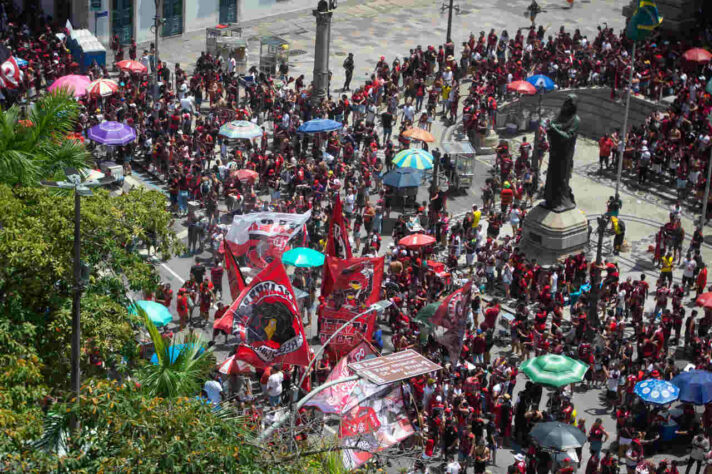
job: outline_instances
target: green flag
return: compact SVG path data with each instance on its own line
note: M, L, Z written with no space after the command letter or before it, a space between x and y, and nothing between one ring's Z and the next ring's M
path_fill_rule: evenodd
M659 13L655 1L649 0L640 0L639 4L637 9L631 17L627 27L626 34L628 38L634 41L638 41L646 39L652 32L656 28L662 23L663 18Z

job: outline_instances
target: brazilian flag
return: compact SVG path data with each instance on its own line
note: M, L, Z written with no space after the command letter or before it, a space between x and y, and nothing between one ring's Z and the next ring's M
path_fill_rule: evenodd
M627 37L634 41L638 41L646 39L652 32L656 28L662 23L663 18L659 13L655 1L649 0L640 0L638 7L634 14L631 17L626 32Z

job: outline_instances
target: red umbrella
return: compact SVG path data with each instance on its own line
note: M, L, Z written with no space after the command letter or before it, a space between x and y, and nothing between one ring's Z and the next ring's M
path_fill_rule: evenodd
M519 81L514 81L508 84L507 87L508 90L516 92L520 94L529 95L535 95L537 92L536 87L527 81L517 80Z
M231 355L233 356L228 357L225 361L218 365L218 369L219 373L227 375L238 374L243 374L250 373L254 372L254 367L246 362L242 360L237 359L235 355Z
M688 61L700 63L706 63L712 60L712 54L706 50L701 48L693 48L686 51L683 55L684 59Z
M137 61L133 60L123 60L116 63L118 67L122 70L131 72L136 73L147 73L147 67L141 63Z
M398 244L402 246L415 248L430 245L435 243L436 239L431 236L423 234L413 234L399 240Z
M696 300L696 304L705 308L712 308L712 292L708 292L700 295Z
M230 174L231 177L236 178L242 182L255 182L259 177L258 173L252 170L246 169L239 169L241 170L232 171Z

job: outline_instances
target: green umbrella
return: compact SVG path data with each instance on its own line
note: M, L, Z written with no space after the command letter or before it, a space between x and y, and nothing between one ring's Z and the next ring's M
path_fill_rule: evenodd
M546 354L523 362L520 366L520 370L526 374L533 382L539 383L556 387L560 387L568 384L582 381L589 367L588 365L578 360L565 356L550 354Z
M285 252L282 256L282 262L285 264L297 267L318 267L323 265L325 257L321 252L310 248L302 247L298 247Z
M154 301L140 300L132 304L128 308L130 313L134 315L138 314L136 306L141 307L147 314L149 318L157 328L158 327L165 326L172 321L173 317L169 310L163 305Z

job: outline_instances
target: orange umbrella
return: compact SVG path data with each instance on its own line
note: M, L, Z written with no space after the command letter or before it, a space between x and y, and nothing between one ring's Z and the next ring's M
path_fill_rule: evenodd
M701 48L693 48L688 50L683 53L683 57L688 61L700 63L706 63L712 60L712 54L706 50Z
M122 70L131 72L136 73L147 73L147 67L141 63L137 61L133 60L123 60L116 63L118 67Z
M413 127L403 132L403 136L411 138L411 139L426 142L434 142L435 138L432 134L425 130L417 127Z
M405 247L414 248L430 245L435 243L437 241L434 237L424 234L417 233L410 235L399 240L398 244Z
M514 81L508 84L507 87L508 90L516 92L520 94L529 95L535 95L537 92L536 87L527 81L520 80Z

